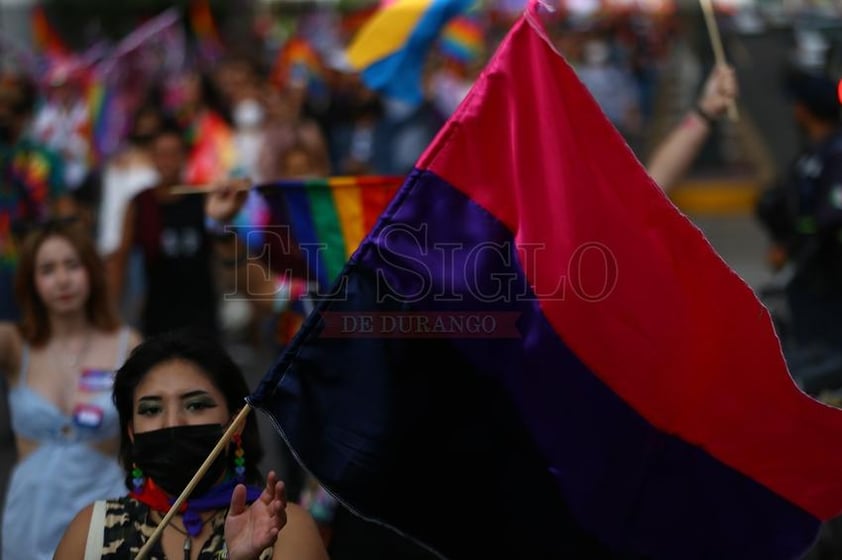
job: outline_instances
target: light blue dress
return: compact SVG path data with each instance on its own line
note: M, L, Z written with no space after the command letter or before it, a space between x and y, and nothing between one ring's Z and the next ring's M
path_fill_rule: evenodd
M113 371L87 371L80 382L87 397L74 415L67 415L27 385L29 347L24 346L18 383L9 391L9 406L13 431L19 436L39 443L38 448L15 466L9 483L3 515L2 560L50 560L68 524L81 509L96 500L121 496L127 492L124 473L115 457L105 456L91 445L116 437L119 432L119 418L112 401ZM129 331L125 328L120 335L117 368L125 361Z

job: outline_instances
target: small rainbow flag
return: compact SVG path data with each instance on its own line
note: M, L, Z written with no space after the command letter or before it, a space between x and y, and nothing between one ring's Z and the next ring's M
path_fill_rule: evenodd
M217 28L208 0L191 0L189 7L189 22L195 38L200 56L207 61L215 61L221 58L224 51L224 47Z
M338 277L345 263L374 225L405 178L401 176L351 176L296 180L284 180L257 187L269 205L272 225L288 225L296 243L306 252L310 269L322 290L329 290L333 281Z
M39 5L34 8L31 15L31 20L33 39L36 49L42 54L49 56L65 56L69 54L69 50L59 35L49 21L43 6Z
M93 163L97 163L109 155L113 147L114 136L109 115L114 109L113 105L115 100L114 92L106 86L105 81L99 76L94 75L88 80L86 95L89 113L89 134L91 142Z
M485 47L485 40L483 27L477 15L466 15L455 17L442 32L439 47L442 54L461 63L471 63L483 54Z
M295 82L305 82L308 92L315 95L326 93L327 88L324 76L324 68L321 57L308 40L301 37L291 37L279 51L270 78L273 84L282 89Z
M228 176L235 168L237 161L236 147L234 143L233 132L227 123L217 114L210 112L205 112L187 127L187 141L191 147L185 172L185 183L193 185L199 185L209 183Z

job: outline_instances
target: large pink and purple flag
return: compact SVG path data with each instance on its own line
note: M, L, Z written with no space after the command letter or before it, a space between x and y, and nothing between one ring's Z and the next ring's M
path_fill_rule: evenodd
M821 523L842 511L842 412L814 401L798 389L788 373L770 317L751 289L725 264L698 229L678 211L649 176L547 37L534 7L516 23L462 104L431 144L379 220L347 262L331 296L323 299L249 401L270 415L305 467L350 510L394 529L446 558L514 558L791 559L809 547Z

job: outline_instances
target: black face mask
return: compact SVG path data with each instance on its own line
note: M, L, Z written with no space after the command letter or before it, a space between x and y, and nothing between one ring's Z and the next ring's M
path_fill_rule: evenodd
M179 426L134 434L132 454L134 463L142 470L144 476L149 477L168 494L176 496L182 492L223 435L223 426L219 424ZM220 454L192 492L192 496L201 496L221 478L226 469L226 457L224 452Z

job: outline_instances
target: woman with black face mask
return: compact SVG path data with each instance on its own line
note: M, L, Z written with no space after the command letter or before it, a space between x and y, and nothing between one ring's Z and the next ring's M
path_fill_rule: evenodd
M217 343L183 333L169 333L140 344L116 375L113 398L120 416L121 436L120 458L126 474L127 496L92 504L79 513L69 527L56 552L55 559L133 559L205 460L250 393L241 372ZM313 520L304 509L286 502L283 485L271 471L263 484L256 466L262 455L256 421L253 414L204 476L148 554L150 559L212 560L217 558L322 560L328 558Z

